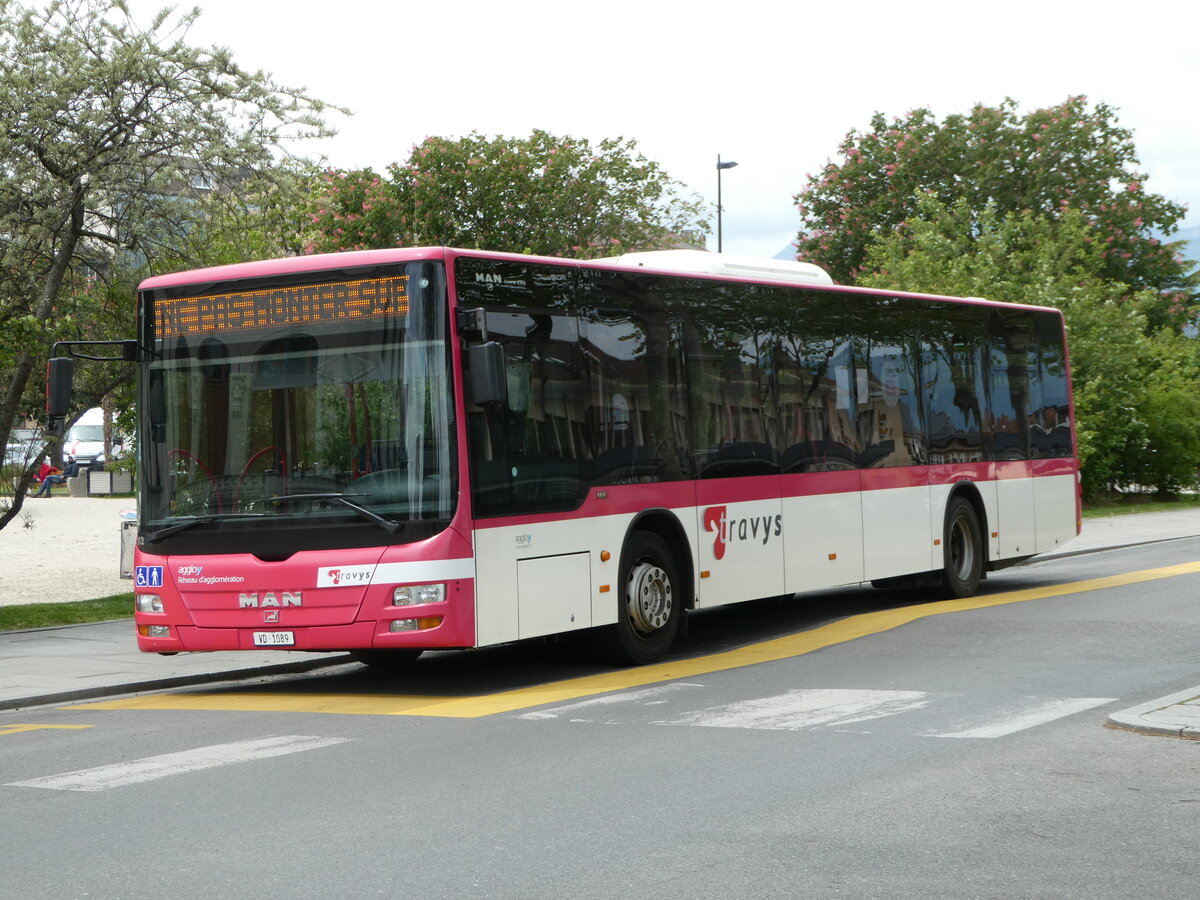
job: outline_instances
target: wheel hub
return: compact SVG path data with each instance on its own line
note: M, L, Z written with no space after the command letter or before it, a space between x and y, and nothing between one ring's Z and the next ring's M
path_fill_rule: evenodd
M636 631L642 634L648 634L665 626L670 619L673 603L671 583L666 572L661 568L650 563L639 563L632 568L627 582L627 602L630 621Z

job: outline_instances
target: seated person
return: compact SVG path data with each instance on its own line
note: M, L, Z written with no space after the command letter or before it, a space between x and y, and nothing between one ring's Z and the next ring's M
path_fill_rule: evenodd
M33 497L52 496L51 491L54 484L65 484L66 478L62 471L51 464L49 457L46 457L36 477L41 481L41 488Z

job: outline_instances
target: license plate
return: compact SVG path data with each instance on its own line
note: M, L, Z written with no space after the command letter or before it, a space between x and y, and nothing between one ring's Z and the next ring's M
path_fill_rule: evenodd
M293 646L295 643L294 632L288 631L257 631L252 634L254 646L272 647L279 646Z

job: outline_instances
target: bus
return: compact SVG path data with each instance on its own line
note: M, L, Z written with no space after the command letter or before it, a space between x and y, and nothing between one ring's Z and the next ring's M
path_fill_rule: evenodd
M1067 350L1061 315L1056 309L839 286L814 265L665 250L586 262L439 247L321 254L151 277L139 286L137 340L118 343L138 367L138 522L135 575L137 645L146 652L249 650L347 651L367 665L410 660L425 650L481 647L587 629L605 656L627 664L645 664L668 653L687 613L721 605L863 583L968 597L988 573L1063 545L1080 529L1079 484ZM62 406L70 356L50 361L51 405Z

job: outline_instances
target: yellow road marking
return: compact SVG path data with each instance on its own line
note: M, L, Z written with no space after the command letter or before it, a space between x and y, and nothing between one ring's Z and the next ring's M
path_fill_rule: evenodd
M16 723L12 724L0 726L0 735L20 733L28 732L38 730L75 730L93 727L92 725L54 725L32 724L19 724Z
M598 674L479 696L363 695L277 693L159 694L72 706L71 709L120 709L266 711L369 715L400 715L472 718L567 701L589 696L795 657L862 637L882 633L928 617L1111 588L1200 572L1200 561L1045 587L1018 590L958 600L929 602L852 616L814 629L715 654Z

